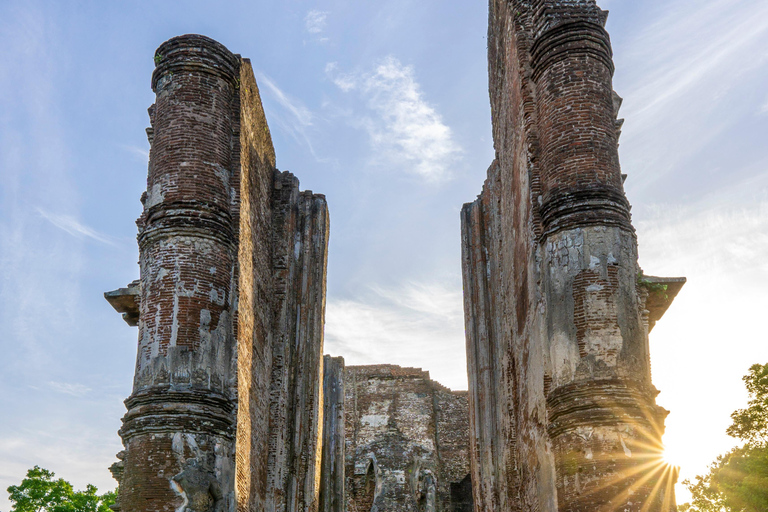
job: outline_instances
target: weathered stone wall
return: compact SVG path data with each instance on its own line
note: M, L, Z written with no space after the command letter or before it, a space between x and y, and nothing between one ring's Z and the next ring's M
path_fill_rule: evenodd
M326 355L324 359L323 370L323 399L324 403L322 461L320 497L320 512L342 512L346 511L345 472L345 367L343 358Z
M276 170L274 150L250 63L207 37L188 35L171 39L157 49L152 84L158 100L150 109L151 126L147 131L151 144L148 186L139 227L141 281L105 295L130 325L139 325L139 345L135 380L121 432L126 449L113 469L120 483L119 507L128 511L166 511L213 512L241 510L314 511L318 509L322 423L322 351L329 218L324 196L301 191L294 175Z
M348 366L345 371L346 477L347 512L366 512L371 510L426 511L445 511L460 510L452 500L452 489L459 500L467 499L458 486L469 473L468 448L468 408L466 392L453 392L430 379L427 371L390 365Z
M665 411L654 404L657 392L651 383L648 347L648 285L658 278L643 278L637 263L637 245L622 184L617 145L621 121L616 119L620 100L611 87L613 68L609 38L603 27L607 15L591 0L489 1L489 80L496 154L481 195L462 210L464 290L470 394L471 454L476 510L573 511L616 510L669 510L674 507L673 474L661 461L661 441Z
M318 509L322 427L322 359L328 229L328 215L324 196L299 191L299 182L292 174L285 172L275 176L273 206L273 292L277 307L272 346L273 350L270 391L268 485L267 511L309 511Z

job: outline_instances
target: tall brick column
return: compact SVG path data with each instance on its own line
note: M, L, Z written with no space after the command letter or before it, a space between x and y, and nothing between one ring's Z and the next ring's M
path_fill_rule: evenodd
M465 307L470 390L471 450L476 511L666 511L674 508L674 470L663 464L661 438L666 411L655 404L656 389L652 386L648 344L649 318L658 319L685 280L643 277L637 261L637 243L624 191L617 147L621 121L616 119L621 100L612 89L613 62L609 38L604 28L607 14L592 0L490 0L489 35L489 78L496 154L480 198L464 207L462 214Z
M234 274L237 251L236 230L232 220L233 177L233 119L237 120L239 60L219 43L200 36L182 36L169 40L157 49L152 84L157 103L150 109L153 132L147 190L143 213L138 222L141 275L139 345L134 384L121 434L126 447L123 478L120 487L120 506L127 512L179 510L183 504L193 511L234 509L235 347L233 324L236 294Z
M603 26L607 14L589 2L541 2L544 7L535 19L537 32L531 51L541 154L541 218L544 234L542 244L544 259L543 291L549 312L546 352L549 372L545 375L549 432L555 454L559 510L565 511L610 509L633 510L662 505L651 495L661 475L661 433L666 412L655 405L656 389L651 385L647 333L643 326L638 283L637 244L622 186L618 155L618 121L612 86L613 63L609 38ZM663 498L665 489L660 489L655 498ZM655 461L658 467L641 469Z

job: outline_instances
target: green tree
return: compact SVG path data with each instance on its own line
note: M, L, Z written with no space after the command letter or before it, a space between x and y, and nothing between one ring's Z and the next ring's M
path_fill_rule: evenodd
M735 448L718 458L709 468L709 472L705 475L695 477L695 483L687 480L683 482L692 494L692 501L679 507L681 512L768 512L768 365L754 364L743 378L750 397L747 408L735 411L731 416L733 423L726 431L729 435L745 442L743 446Z
M84 491L75 491L70 483L61 478L55 479L55 473L35 465L18 486L8 486L9 499L13 504L11 512L111 512L108 506L115 503L115 492L108 492L102 495L98 495L96 486L88 484Z

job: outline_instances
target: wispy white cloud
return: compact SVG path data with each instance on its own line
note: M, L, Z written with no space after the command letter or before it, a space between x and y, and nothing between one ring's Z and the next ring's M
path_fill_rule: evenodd
M768 64L768 53L764 50L768 42L768 3L758 0L671 0L660 10L658 19L617 47L617 90L625 99L622 115L628 118L623 130L622 160L630 175L629 187L641 189L680 167L732 126L737 125L743 112L754 114L755 105L747 103L757 83L764 83Z
M108 245L117 246L117 244L109 237L81 223L71 216L63 214L55 214L47 211L41 208L36 209L42 217L58 228L77 238L88 238Z
M326 325L325 329L326 351L336 355L343 355L347 364L378 364L383 361L404 366L419 366L431 371L432 378L454 389L466 389L467 385L464 352L463 318L461 289L448 283L437 282L431 283L408 282L395 288L371 287L366 294L351 300L329 299L326 312ZM436 346L442 346L445 350L435 351Z
M310 10L306 15L304 19L305 23L305 28L307 32L314 35L321 34L324 30L326 26L328 13L327 11L314 10Z
M47 388L57 393L80 397L87 395L91 390L89 387L82 384L76 383L59 382L55 381L49 381L47 384Z
M340 73L336 63L328 63L326 71L336 86L344 92L357 92L367 103L367 107L374 115L366 114L355 118L355 122L367 131L374 151L374 163L400 164L406 169L432 182L439 182L450 178L450 166L462 151L454 139L450 128L444 123L441 115L424 98L412 67L404 65L393 56L387 56L369 72Z
M761 106L760 111L759 109L760 114L768 114L768 99L766 99L765 103Z
M133 155L138 159L144 162L149 161L149 150L135 146L123 145L122 148Z
M257 72L258 82L270 124L274 123L277 127L301 144L305 144L315 159L319 162L324 162L328 160L318 155L312 142L311 134L315 124L316 116L303 102L286 92L272 79L261 72Z
M638 115L649 109L660 108L692 88L708 75L723 68L727 61L743 52L743 48L768 35L768 4L756 5L750 2L741 2L735 6L732 0L711 1L680 19L678 9L672 9L668 15L647 29L641 36L642 40L650 45L649 52L654 50L656 62L663 63L641 88L642 100L633 114ZM712 18L728 18L728 23L717 24L722 30L711 34L706 40L686 38L685 34L711 26ZM678 2L678 7L687 3Z
M281 89L277 85L273 80L260 72L259 77L259 84L264 84L267 88L269 93L290 116L294 120L294 125L301 127L312 126L313 115L309 109L299 100L292 97Z

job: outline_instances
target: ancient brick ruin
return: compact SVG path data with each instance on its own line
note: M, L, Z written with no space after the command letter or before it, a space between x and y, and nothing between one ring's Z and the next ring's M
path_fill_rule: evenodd
M203 36L183 36L169 40L157 49L152 84L157 100L149 109L151 126L147 131L151 145L147 191L138 222L141 281L106 296L133 323L139 322L139 345L134 385L120 433L126 448L114 469L120 483L119 508L128 511L310 510L317 505L321 451L322 351L329 218L324 196L299 191L298 181L291 173L277 171L270 135L250 63Z
M472 477L476 511L610 511L674 510L674 472L661 461L661 438L666 411L654 404L658 392L651 383L648 333L681 287L685 279L645 277L637 264L637 244L623 187L617 148L622 120L616 119L621 100L612 88L613 63L610 42L604 27L607 15L593 0L490 0L488 39L489 81L496 155L479 198L462 209L463 272L470 403Z
M637 245L618 161L619 98L612 88L613 65L604 12L591 0L490 0L488 41L490 90L496 154L480 197L462 209L463 269L469 392L454 392L431 380L427 371L390 365L346 366L342 357L322 356L329 218L324 196L300 191L297 177L276 168L275 153L250 62L205 36L189 35L172 38L156 50L152 87L156 95L147 132L151 147L147 188L138 222L141 279L104 296L139 332L136 374L120 432L125 448L111 469L120 486L116 512L327 512L674 511L674 473L660 461L665 411L654 403L657 391L651 383L648 334L686 280L645 276L637 264Z
M371 366L348 366L345 371L345 428L347 511L370 511L375 500L378 510L471 511L471 493L456 489L469 474L468 441L468 413L467 392L454 392L431 380L428 373L418 369L386 365Z

